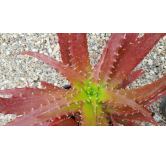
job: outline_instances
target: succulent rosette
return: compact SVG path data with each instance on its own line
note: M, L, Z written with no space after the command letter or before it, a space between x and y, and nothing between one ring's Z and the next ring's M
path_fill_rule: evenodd
M126 89L127 86L144 74L141 70L133 71L136 67L153 48L159 40L165 36L165 33L148 33L139 38L137 33L112 33L102 53L100 58L94 68L91 67L90 62L86 34L84 33L58 33L61 56L63 63L43 54L27 51L18 54L22 55L26 54L34 57L44 62L52 67L65 77L69 81L71 88L69 90L55 86L52 84L42 81L41 84L45 89L25 87L1 90L0 94L11 95L11 98L0 98L0 112L6 114L22 115L21 117L17 118L13 121L6 124L10 126L12 125L16 126L19 125L23 126L34 125L72 125L95 126L108 126L110 121L114 126L118 125L131 126L139 125L138 122L146 122L158 125L152 116L152 112L148 108L148 106L157 100L166 95L166 75L152 83L142 87L130 89Z

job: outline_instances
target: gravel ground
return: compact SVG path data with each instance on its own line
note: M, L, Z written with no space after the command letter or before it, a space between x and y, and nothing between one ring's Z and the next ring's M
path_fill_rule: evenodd
M26 55L22 55L16 56L16 54L25 51L33 51L41 53L50 56L59 61L61 61L61 56L59 51L58 38L55 33L18 33L2 33L0 36L0 90L9 89L15 87L21 88L27 86L26 79L28 80L30 87L37 87L41 88L40 81L46 81L55 85L61 87L68 84L68 81L56 71L49 66L40 61L35 58L30 57ZM142 69L145 73L141 78L137 79L134 83L129 86L129 88L137 88L153 82L162 77L166 72L166 35L153 49L145 58L136 68L135 70ZM87 33L89 50L91 62L92 67L96 64L98 59L99 59L105 45L110 36L110 33ZM159 110L159 106L161 101L161 99L151 105L150 108L155 114L155 119L159 125L165 125L164 119L166 121L162 114ZM0 125L3 125L8 122L14 119L16 117L12 115L6 115L0 114ZM143 125L152 125L147 123L140 123ZM4 96L0 95L0 97L7 97L9 96ZM144 34L140 34L141 37Z

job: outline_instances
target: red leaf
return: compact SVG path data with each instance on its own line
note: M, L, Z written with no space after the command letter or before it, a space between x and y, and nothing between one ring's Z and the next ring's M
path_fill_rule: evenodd
M139 124L131 121L123 120L123 121L119 119L115 119L116 122L123 125L124 126L141 126Z
M70 33L70 49L72 65L73 68L76 68L76 71L81 72L82 72L86 75L89 75L89 72L91 72L91 67L90 62L88 49L87 42L86 33Z
M153 119L154 118L150 119L146 116L142 115L144 114L138 113L136 113L132 115L131 114L125 115L113 115L113 117L118 119L125 120L134 121L147 122L151 123L155 125L157 125L157 122Z
M129 47L131 43L133 43L137 38L139 34L140 33L126 33L125 40L124 38L123 42L121 46L123 47L119 49L121 50L118 51L119 54L123 52L122 51Z
M118 55L119 54L121 53L121 54L124 54L122 53L121 52L129 46L130 46L130 43L133 43L136 39L138 35L138 33L128 33L125 35L125 39L124 39L120 42L121 44L120 43L121 47L117 51L117 53L119 53L116 55L117 56L113 58L113 59L115 63L117 58L118 60ZM98 71L100 74L100 70L98 69L102 68L100 66L102 62L103 65L103 59L104 61L105 57L108 47L111 47L111 45L109 46L106 45L106 46L100 59L98 63L95 67L94 70ZM113 72L114 68L113 65L112 67L109 71L110 73ZM112 36L119 36L117 35L119 34L112 34L112 35L110 38L110 39L113 38ZM111 81L110 77L109 77L107 81L108 81L109 84L110 79ZM107 53L108 56L110 53ZM110 43L112 43L111 40ZM105 64L105 61L104 62ZM106 69L106 66L105 67Z
M166 95L166 91L164 91L159 94L154 98L153 98L144 105L144 107L148 107L150 105L154 102L155 102L159 99L165 96Z
M109 80L111 73L111 71L114 66L113 67L115 60L116 62L116 57L118 56L118 52L121 47L122 43L123 43L124 37L125 34L123 33L116 34L112 33L110 38L107 42L107 46L106 44L105 49L103 53L103 54L107 54L104 57L104 61L101 67L100 80L101 78L100 84L101 86L105 86L106 85L108 80ZM103 58L102 56L101 58Z
M112 115L111 114L111 119L114 126L118 126L118 125L114 119Z
M64 65L68 65L67 64L70 66L72 65L71 60L70 52L69 47L70 47L69 38L69 33L57 33L58 37L58 42L60 46L61 57Z
M136 41L125 50L124 50L123 54L120 54L118 59L114 66L115 68L112 75L111 74L111 79L109 83L109 88L114 88L121 84L122 82L131 72L144 58L151 50L161 38L165 35L166 35L165 33L157 33L159 34L151 33L147 33Z
M142 87L140 87L136 89L126 90L128 89L123 90L119 90L119 93L124 94L126 94L127 97L131 99L135 99L136 101L140 103L148 100L154 97L159 94L159 93L165 89L166 89L166 75L163 76L163 77L152 83Z
M33 110L30 112L26 114L23 114L23 116L15 119L14 121L10 122L9 122L4 126L32 126L37 125L37 119L36 117L38 116L43 112L47 110L48 110L48 108L44 106L39 107L37 108L39 109ZM49 122L45 122L44 125L48 125L51 123ZM43 125L41 122L40 125Z
M106 112L112 114L120 115L131 114L136 113L139 111L132 109L134 108L132 108L128 106L124 107L126 106L122 107L113 107L115 108L111 107L107 108L107 107L103 109L105 113Z
M64 106L59 109L56 109L45 114L38 116L38 117L37 121L41 122L45 120L59 118L65 115L66 116L70 116L68 115L74 114L80 111L81 111L81 107L80 107L78 103L78 105L76 104L72 104L69 106Z
M68 119L63 120L53 126L76 126L77 125L74 119L70 118Z
M10 126L12 125L16 126L33 125L49 125L50 123L48 120L58 117L61 117L69 114L73 114L79 112L80 109L81 111L81 108L75 104L71 105L71 107L66 106L61 108L59 107L66 104L64 103L68 104L68 101L65 102L65 98L61 98L62 103L59 103L58 105L55 103L49 103L46 105L42 105L38 106L41 102L42 104L42 98L44 99L42 96L41 99L39 99L37 104L32 103L32 105L23 103L21 106L24 112L29 106L29 110L32 106L36 109L27 112L21 117L16 119L8 124L6 124ZM18 108L20 112L20 109L18 105L14 108L17 110ZM57 102L59 102L58 100ZM27 105L27 108L26 106Z
M100 92L99 96L100 98L98 100L104 103L105 101L114 102L122 103L124 106L128 106L140 112L148 118L152 120L151 114L140 105L135 102L134 100L127 98L127 96L119 94L118 91L116 91L105 89L101 89L100 87Z
M41 53L26 51L28 52L23 52L18 54L21 55L26 54L34 57L37 58L42 61L49 65L59 72L64 76L71 82L71 86L73 87L73 86L79 90L80 90L81 83L79 82L83 82L87 84L89 83L86 81L90 81L85 79L87 78L86 77L75 71L70 67L62 64L61 62L57 61L50 57L43 55L45 54L39 54Z
M123 107L125 106L121 103L115 102L111 101L113 102L109 101L107 101L103 103L103 105L109 108L110 107L114 107L112 108L117 107Z
M73 92L72 90L67 90L59 88L48 90L49 89L30 88L26 87L24 88L20 88L8 89L1 91L0 90L0 94L4 94L11 95L13 96L9 98L0 98L0 112L6 114L14 114L19 115L25 112L25 113L29 113L33 107L33 110L35 110L43 105L48 105L49 107L56 106L54 107L58 106L56 105L55 104L59 103L58 105L59 105L58 107L65 102L65 97L62 97ZM56 103L53 105L52 103Z
M12 97L8 98L0 98L0 112L5 114L9 114L22 115L23 113L23 117L17 118L13 121L6 125L36 125L40 123L44 124L42 125L46 125L50 122L46 122L46 120L48 120L53 117L51 117L51 116L41 120L37 118L41 115L54 112L55 109L59 111L58 107L59 108L65 105L69 105L71 103L75 102L74 99L78 100L79 101L82 96L81 96L76 92L72 90L67 90L56 87L55 88L49 88L50 86L51 85L45 82L46 88L47 89L31 88L26 87L24 88L20 88L8 89L1 91L0 92L1 94L5 94L12 95ZM65 114L66 110L62 109L62 111L61 115ZM74 112L78 112L79 109L76 109L79 107L75 108ZM56 115L55 113L54 118Z
M65 116L63 116L60 118L55 118L55 119L51 124L50 122L49 126L53 126L61 121L68 116L63 115Z
M130 121L123 126L131 126L135 123L131 121Z
M58 89L60 87L55 86L51 83L47 83L46 81L41 81L41 86L46 88L47 89L51 89L49 90L54 89Z
M139 69L141 70L133 71L128 75L126 79L123 80L121 84L116 88L118 89L125 88L134 81L138 78L142 76L144 73L145 72L141 72L142 70L143 69Z
M98 86L99 88L99 85L98 85L100 80L100 76L101 68L104 62L105 56L107 54L108 48L104 48L104 49L103 53L102 53L100 58L98 62L95 66L92 72L91 76L93 76L92 79L91 84L92 82L91 86L92 84L95 88L96 83Z

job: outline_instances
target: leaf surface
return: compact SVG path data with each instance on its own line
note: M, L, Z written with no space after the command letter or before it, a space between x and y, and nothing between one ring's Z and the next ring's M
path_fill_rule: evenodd
M116 122L124 126L141 126L139 124L131 121L123 120L123 121L119 119L115 119Z
M100 86L101 86L105 87L107 83L107 82L109 79L112 72L111 71L114 66L113 67L115 60L116 62L116 58L118 55L118 50L120 49L124 39L125 34L124 33L120 33L118 34L112 33L111 36L107 42L107 45L106 45L103 53L105 56L101 57L101 59L104 57L104 62L103 63L101 67L100 80L101 78L100 82ZM101 61L102 62L103 60Z
M63 120L53 126L76 126L76 123L74 119L70 118L68 119Z
M63 120L68 116L65 115L63 116L59 118L59 117L54 119L54 121L52 121L49 125L49 126L53 126Z
M148 34L144 34L144 36L140 38L131 45L125 50L124 50L123 54L120 54L118 59L114 66L115 68L112 75L111 74L111 79L109 82L109 88L114 88L121 84L122 82L131 72L144 58L152 49L161 38L165 35L166 35L165 33L146 33Z
M152 118L153 119L150 119L142 114L140 113L136 113L132 115L131 114L125 115L113 115L113 117L118 119L125 120L134 121L147 122L151 123L157 126L157 122Z
M69 47L70 47L69 38L69 33L57 33L58 37L58 42L60 46L61 57L64 65L68 65L67 64L70 66L72 65L71 60L70 52Z
M6 114L24 115L23 116L23 117L18 118L9 124L10 125L34 125L39 122L37 118L39 116L50 112L54 110L59 111L59 109L63 106L68 105L71 103L75 102L74 98L79 101L83 99L80 98L83 98L84 100L84 96L80 96L79 94L74 94L74 90L68 90L61 88L55 87L55 89L53 88L48 88L48 84L46 83L47 84L47 88L46 89L32 88L24 87L26 88L20 88L8 89L1 91L0 95L1 94L13 95L9 98L0 98L0 112ZM62 110L65 115L67 113L67 109L65 113L65 108ZM42 119L44 120L40 121L41 123L45 122L46 119ZM48 120L51 118L53 117L49 117ZM69 96L68 98L65 96ZM76 95L76 97L73 96Z
M72 65L73 68L76 68L77 73L78 72L82 72L85 76L89 75L89 72L91 72L91 68L89 56L88 47L87 42L86 33L70 33L69 38L70 36L70 49Z
M34 57L44 62L48 65L49 65L59 72L68 79L71 83L70 85L73 87L73 85L76 89L80 90L81 89L80 86L82 86L80 82L85 82L83 83L88 84L89 80L86 79L86 77L75 71L70 67L67 65L62 64L61 62L57 61L50 57L46 56L43 54L42 54L35 52L26 51L26 52L19 53L19 55L21 55L26 54Z
M83 102L82 105L82 113L81 111L82 117L82 125L85 126L96 126L97 125L96 120L95 114L94 113L94 109L92 104L88 102Z
M99 126L108 126L109 123L106 116L107 116L106 113L102 112L101 112L99 120Z
M135 99L136 101L140 103L148 100L154 97L159 94L162 90L166 89L166 75L163 76L163 77L154 82L150 84L145 85L147 86L140 87L136 89L132 89L128 90L127 89L123 90L119 90L119 93L124 94L126 94L127 97L131 99Z
M102 89L100 90L99 101L100 101L104 103L105 101L116 102L121 103L126 106L128 106L132 108L137 111L138 111L151 120L153 120L153 117L152 119L151 114L140 105L138 104L133 100L128 98L124 95L119 94L118 91L114 91L109 89L110 90L106 89Z
M130 46L131 44L131 43L135 42L135 41L137 38L139 34L140 33L126 33L125 38L123 41L121 46L123 46L119 49L118 53L121 54L123 51L124 50Z
M118 125L114 119L114 118L111 114L110 118L111 117L112 122L114 126L118 126Z
M165 96L166 96L166 91L164 91L162 92L155 97L148 101L144 106L145 107L147 107L161 98Z
M105 107L104 110L103 108L104 112L117 115L123 115L136 113L139 111L132 109L134 108L132 108L128 106L124 107L126 106L122 107L113 107L115 108L111 107L107 107L109 108Z
M57 118L61 119L59 118L65 115L66 116L67 116L78 112L82 110L81 109L80 104L72 104L69 106L64 106L58 109L56 109L48 113L41 115L37 118L37 121L40 121L38 122L43 121L49 119L53 119Z
M134 71L133 71L128 75L126 79L123 80L121 84L117 87L117 89L126 88L129 84L133 83L133 82L144 74L144 72L140 72L143 70L141 68L140 70Z

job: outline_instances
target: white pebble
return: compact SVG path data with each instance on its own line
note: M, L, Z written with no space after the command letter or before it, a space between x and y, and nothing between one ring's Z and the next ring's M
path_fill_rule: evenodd
M165 58L163 57L161 57L161 59L163 62Z
M49 47L48 51L51 55L52 52L52 49L50 48Z
M151 65L153 65L153 61L152 60L148 60L148 64Z
M153 74L156 74L151 70L149 71Z
M10 55L10 51L7 50L6 53L6 55Z
M34 49L36 48L32 49L33 52L38 52L38 49Z

